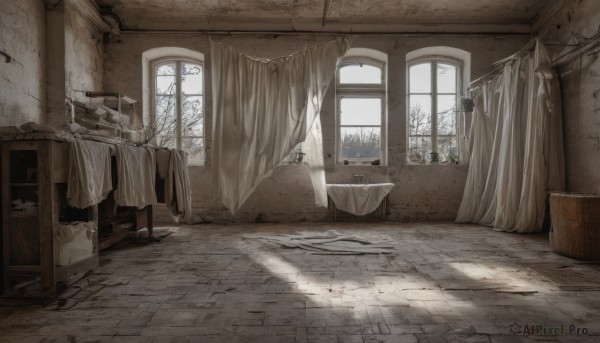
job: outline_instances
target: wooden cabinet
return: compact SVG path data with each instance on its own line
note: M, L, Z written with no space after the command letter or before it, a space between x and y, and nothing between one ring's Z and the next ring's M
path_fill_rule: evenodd
M2 190L2 231L4 296L26 296L46 298L54 298L56 294L56 283L65 282L74 274L90 270L98 265L97 240L94 233L92 256L67 266L56 266L54 235L60 221L96 221L97 211L95 207L85 210L70 209L66 203L66 185L68 173L68 143L50 140L21 140L1 142Z

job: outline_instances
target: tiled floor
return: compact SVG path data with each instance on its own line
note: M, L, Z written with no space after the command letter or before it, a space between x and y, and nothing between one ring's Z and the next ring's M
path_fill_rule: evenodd
M435 223L402 224L398 223L337 223L333 224L237 225L222 226L206 225L180 228L173 234L154 244L124 244L103 254L101 267L90 277L69 290L65 296L69 298L64 305L0 307L0 342L315 342L447 342L600 341L600 265L579 262L551 253L545 235L521 235L495 232L485 227ZM397 242L392 255L312 255L300 250L280 248L257 240L258 235L306 231L321 232L329 229L375 239L385 234ZM563 325L566 334L579 328L580 335L553 335ZM531 325L539 325L541 335L531 336Z

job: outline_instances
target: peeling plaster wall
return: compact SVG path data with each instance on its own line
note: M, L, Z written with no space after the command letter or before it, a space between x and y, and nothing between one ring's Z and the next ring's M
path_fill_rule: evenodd
M0 126L11 125L19 125L29 121L43 122L45 109L45 19L43 2L38 0L24 0L20 1L5 1L0 8L0 50L10 55L13 61L6 63L4 56L0 56Z
M564 131L565 135L565 143L567 190L573 192L580 192L600 194L600 54L590 56L587 52L580 58L560 67ZM589 38L599 33L600 27L600 1L594 0L580 0L576 1L563 1L563 6L558 8L551 17L543 19L539 29L543 37L551 41L562 42L568 42L573 34L582 37ZM552 47L556 57L572 48Z
M462 49L471 53L471 80L490 71L490 64L515 52L528 42L528 36L493 37L475 36L418 37L356 36L352 46L375 49L388 54L388 166L335 166L335 106L334 83L331 84L322 108L322 116L327 182L340 184L356 173L367 175L375 182L393 182L397 184L390 197L391 220L453 220L461 201L468 166L450 165L410 166L405 163L406 135L406 54L420 48L443 45ZM294 165L281 166L261 184L236 215L232 217L214 198L211 187L211 172L212 102L209 41L207 36L190 34L131 34L121 35L121 42L108 44L104 50L104 88L121 91L138 99L142 99L142 53L151 48L173 46L191 49L205 54L206 134L207 166L189 168L192 183L193 211L204 219L214 221L316 221L332 219L332 212L315 206L313 192L306 167ZM291 53L331 38L323 36L295 36L262 37L234 36L214 37L250 55L265 57L276 57Z
M73 8L68 7L65 18L65 86L66 96L72 99L89 100L83 93L77 91L85 90L94 91L98 91L103 89L103 54L102 33L97 32L91 24Z
M102 33L97 30L93 24L76 9L74 2L89 0L68 0L47 11L46 16L46 32L48 49L47 62L48 67L47 74L47 102L48 124L61 128L71 115L65 105L65 98L69 98L74 100L89 101L82 91L95 91L102 90L103 84L103 52Z

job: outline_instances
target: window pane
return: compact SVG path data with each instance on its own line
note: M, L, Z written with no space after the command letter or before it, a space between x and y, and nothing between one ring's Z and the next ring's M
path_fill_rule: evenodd
M193 165L203 165L205 160L204 151L204 137L182 137L182 149L188 153L188 164Z
M175 82L175 77L173 76L157 76L156 79L156 94L175 94L176 89Z
M184 96L183 110L182 121L182 136L204 136L203 127L203 100L202 96Z
M176 68L175 63L169 63L167 64L163 64L158 66L157 69L157 75L160 76L174 76Z
M381 125L381 114L382 102L380 98L353 98L343 97L340 102L340 109L341 125Z
M341 127L341 155L342 159L361 160L371 161L380 158L381 142L380 128L366 127Z
M409 88L411 93L431 93L431 63L427 62L411 66L409 70L410 75L410 84Z
M410 103L409 124L409 135L431 135L431 95L410 95L409 99Z
M438 101L438 135L447 135L455 134L456 130L456 95L440 95L437 97Z
M339 76L340 83L357 84L382 84L382 70L377 67L365 64L353 64L342 66L339 70Z
M428 164L431 160L431 151L432 153L431 144L431 137L409 137L409 145L407 155L409 163L418 164Z
M199 64L182 63L182 90L183 94L202 94L203 81L203 77L202 66L198 65Z
M174 148L176 144L175 137L175 127L176 123L175 118L175 95L168 96L160 95L155 98L156 100L155 107L156 109L154 126L156 130L157 143L159 147L165 147Z
M458 156L457 139L455 135L450 137L438 137L438 154L440 163L458 163Z
M437 63L437 87L438 93L456 93L456 67L452 65L443 63Z

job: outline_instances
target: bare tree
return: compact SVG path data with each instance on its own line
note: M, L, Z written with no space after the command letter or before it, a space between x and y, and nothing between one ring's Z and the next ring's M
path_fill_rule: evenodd
M342 137L342 158L366 160L372 160L380 158L381 142L379 129L368 127L361 127L354 132L347 132Z
M176 148L177 144L177 120L175 108L176 106L175 84L171 83L166 91L166 95L158 95L155 99L155 115L145 127L146 138L146 142L153 142L159 147L172 148ZM182 97L183 103L181 114L181 149L188 152L190 161L202 161L204 158L204 129L203 124L204 120L204 109L201 96L187 96L183 93Z

